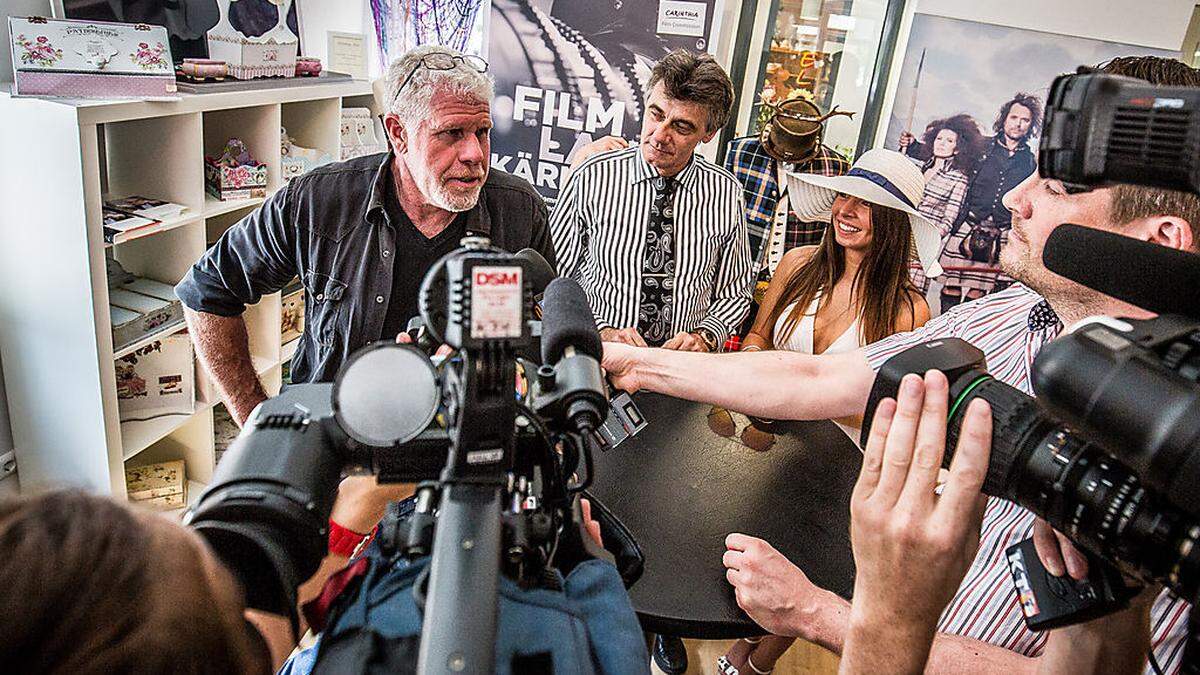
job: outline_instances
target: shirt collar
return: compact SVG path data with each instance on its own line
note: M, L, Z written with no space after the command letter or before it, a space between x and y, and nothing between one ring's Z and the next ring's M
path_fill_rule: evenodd
M380 218L387 222L385 203L389 190L388 181L392 181L392 171L395 158L394 151L389 150L376 172L368 199L366 217L371 222L378 223ZM484 193L487 186L486 182L481 189L479 198L475 206L465 213L465 233L491 236L491 220Z
M631 171L630 184L636 184L659 177L658 171L644 159L640 144L633 158L633 166ZM688 163L681 172L674 177L678 186L690 191L694 190L698 174L697 157L694 152Z
M1030 332L1036 332L1052 328L1056 328L1062 323L1047 300L1043 298L1030 310L1027 319L1027 327Z
M997 146L1006 153L1010 152L1007 146L1001 137L1005 135L1002 131L993 137L994 145ZM1024 150L1029 150L1027 139L1019 141L1018 145L1014 151L1012 151L1014 155Z

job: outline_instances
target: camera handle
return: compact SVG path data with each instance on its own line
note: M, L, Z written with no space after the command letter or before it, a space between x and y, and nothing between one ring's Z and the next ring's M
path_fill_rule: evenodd
M501 551L501 511L503 507L501 485L463 482L443 486L439 507L437 533L434 538L425 619L418 656L418 673L465 673L490 672L494 658L497 618L498 567Z

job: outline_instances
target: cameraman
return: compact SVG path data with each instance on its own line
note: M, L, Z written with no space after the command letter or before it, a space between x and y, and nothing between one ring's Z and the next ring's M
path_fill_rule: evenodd
M986 401L976 399L968 408L949 475L940 494L934 490L945 449L948 411L948 383L942 372L929 371L923 377L907 375L896 400L886 399L877 410L865 450L861 474L853 492L851 506L851 534L856 566L854 595L840 673L923 672L940 615L976 554L984 499L980 491L987 469L992 437L991 418ZM1051 630L1038 666L1043 673L1135 673L1141 671L1149 645L1149 611L1155 592L1143 592L1126 610L1082 624Z
M1148 313L1050 273L1041 262L1043 246L1052 229L1069 222L1131 236L1180 250L1195 251L1200 238L1200 200L1191 194L1125 185L1070 194L1061 182L1033 175L1006 195L1003 201L1012 214L1012 235L1001 256L1001 267L1020 282L1006 290L957 307L910 333L896 335L851 353L817 356L780 352L705 355L605 344L605 365L617 386L631 390L643 388L769 418L828 419L862 412L878 368L893 355L913 345L943 337L959 337L984 351L992 376L1030 394L1031 364L1042 346L1059 335L1063 325L1093 315L1144 317ZM1035 515L1008 501L990 499L983 520L980 549L939 623L929 662L930 671L1029 670L1046 645L1045 636L1028 631L1011 588L1004 549L1031 536ZM849 628L850 606L842 599L813 585L806 576L766 542L747 537L736 542L755 571L734 582L742 608L765 629L777 634L800 637L840 654ZM1158 661L1167 672L1177 669L1186 632L1188 604L1161 593L1154 605L1154 648ZM1132 57L1113 60L1100 69L1104 72L1142 78L1154 84L1200 86L1200 73L1178 61L1154 57ZM1067 566L1074 577L1080 570Z
M73 675L120 673L268 674L277 670L294 646L287 619L247 609L236 581L196 534L158 513L135 510L114 500L77 491L62 491L0 501L0 571L7 585L0 599L0 663L4 672L32 674L69 673Z

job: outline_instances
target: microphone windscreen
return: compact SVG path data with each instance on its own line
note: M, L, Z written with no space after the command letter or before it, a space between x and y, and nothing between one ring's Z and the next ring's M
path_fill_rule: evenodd
M1180 314L1200 318L1200 255L1176 250L1157 244L1101 230L1066 223L1055 229L1048 238L1043 253L1043 262L1050 271L1105 294L1158 314Z
M579 283L569 278L561 277L553 280L546 288L543 303L543 331L541 343L543 364L554 364L560 359L564 350L572 345L577 351L591 356L599 361L602 355L602 343L586 295Z
M531 248L525 248L515 253L515 257L525 260L528 264L528 273L534 295L539 295L543 293L551 281L558 276L556 271L540 253Z

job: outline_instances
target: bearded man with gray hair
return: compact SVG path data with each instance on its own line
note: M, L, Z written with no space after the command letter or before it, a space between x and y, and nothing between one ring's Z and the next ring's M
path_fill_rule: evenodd
M554 264L545 203L528 182L489 167L492 85L485 60L444 47L428 46L412 50L389 67L384 120L390 152L323 166L291 180L258 209L231 228L197 262L177 287L198 356L220 389L230 413L240 425L266 396L251 362L246 326L241 316L246 306L300 278L305 290L305 328L291 367L292 383L332 381L343 361L355 350L379 339L396 339L416 314L419 285L430 267L468 235L488 236L495 246L514 252L530 246Z

